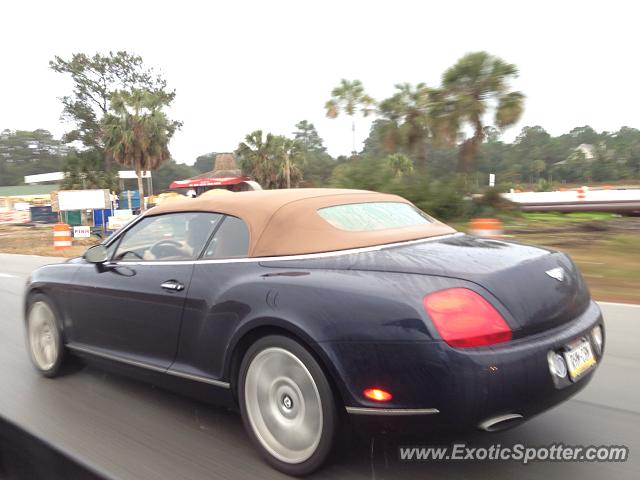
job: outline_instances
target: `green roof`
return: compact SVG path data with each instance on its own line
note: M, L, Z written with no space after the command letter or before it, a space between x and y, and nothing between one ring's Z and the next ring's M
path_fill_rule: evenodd
M0 197L7 196L36 195L48 194L59 189L59 184L50 184L48 185L29 185L7 186L0 186Z

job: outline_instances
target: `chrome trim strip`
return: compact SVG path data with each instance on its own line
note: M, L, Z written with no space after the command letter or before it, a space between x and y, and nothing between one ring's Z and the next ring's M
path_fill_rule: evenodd
M103 352L97 351L93 349L87 347L71 344L67 344L66 347L73 350L104 358L110 360L115 361L142 368L162 373L166 372L165 368L158 367L141 362L124 358L118 356Z
M126 364L137 367L142 368L183 378L213 385L219 387L229 389L230 385L229 383L196 375L166 369L150 365L146 363L128 359L95 350L87 347L72 344L68 344L65 346L72 350L73 350L104 358L110 360Z
M293 255L269 257L254 257L223 259L199 260L175 261L125 261L113 262L112 265L175 265L198 264L239 263L254 263L280 261L313 259L318 258L326 258L359 253L378 251L399 246L425 243L451 237L465 235L462 231L431 237L366 247L363 247L327 252Z
M175 376L212 385L223 388L227 389L231 388L229 383L192 374L177 371L173 370L168 370L164 373Z
M435 408L413 409L404 409L382 408L376 408L354 407L346 406L345 409L349 414L366 415L389 416L400 416L423 415L428 415L441 413Z

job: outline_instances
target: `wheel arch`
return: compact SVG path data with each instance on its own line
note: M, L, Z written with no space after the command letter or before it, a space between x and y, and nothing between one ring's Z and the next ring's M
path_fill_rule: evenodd
M340 408L345 405L348 398L347 390L339 374L320 345L312 340L306 333L296 326L280 319L263 319L244 329L235 336L228 350L225 363L225 378L229 379L230 386L234 400L237 402L237 382L241 364L244 356L252 344L262 337L270 335L282 335L296 341L308 350L321 367L332 389L337 404Z
M45 290L38 287L30 287L25 294L23 305L23 320L26 324L27 314L30 306L32 297L39 295L43 295L47 297L49 301L53 304L55 308L59 311L59 307L51 296L47 294Z
M45 297L54 311L59 330L63 340L63 343L67 343L67 339L65 329L65 322L64 311L54 295L53 295L45 289L38 286L34 286L29 288L24 297L23 310L23 322L26 328L28 311L33 297L37 295L41 295Z

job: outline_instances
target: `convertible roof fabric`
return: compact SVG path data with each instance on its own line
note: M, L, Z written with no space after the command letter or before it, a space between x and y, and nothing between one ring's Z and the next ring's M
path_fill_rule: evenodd
M317 209L338 205L375 202L396 202L412 204L405 199L395 195L359 190L335 189L287 189L241 192L228 195L209 196L164 203L147 211L146 216L185 211L201 211L221 213L238 217L247 223L250 234L249 257L264 257L294 255L326 252L381 245L454 233L454 229L440 222L400 228L393 228L371 231L348 231L333 226L318 214Z

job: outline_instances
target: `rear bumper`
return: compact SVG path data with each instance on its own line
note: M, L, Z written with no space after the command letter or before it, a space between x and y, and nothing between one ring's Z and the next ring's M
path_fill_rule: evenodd
M569 398L587 385L598 365L575 382L554 377L549 370L547 355L550 350L558 350L576 338L587 337L595 325L604 325L598 305L591 301L587 310L571 322L554 329L494 347L455 349L441 342L383 343L368 342L323 344L324 350L338 370L343 388L343 396L352 423L358 428L369 430L413 431L422 429L435 430L465 430L476 427L497 417L519 415L525 420ZM383 406L367 400L360 392L369 387L383 388L393 394L393 399ZM595 354L599 365L602 356Z

